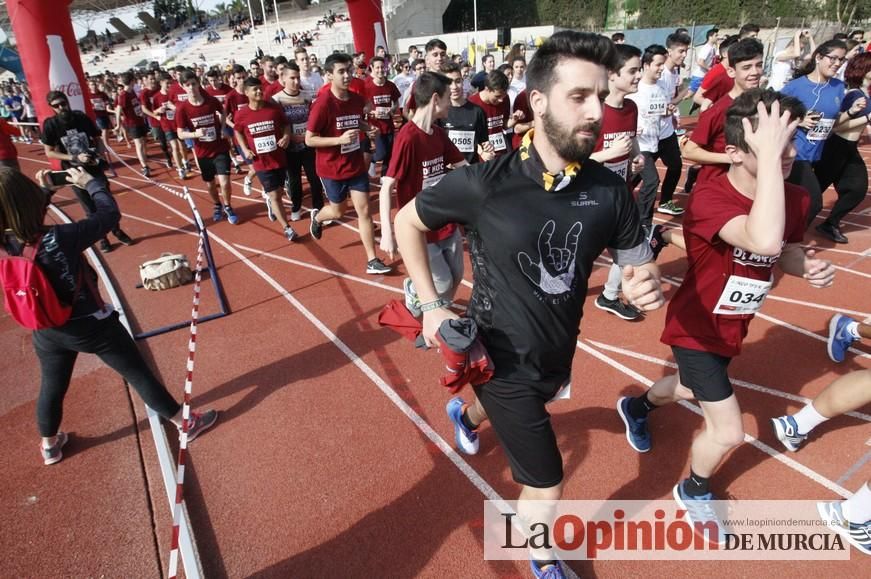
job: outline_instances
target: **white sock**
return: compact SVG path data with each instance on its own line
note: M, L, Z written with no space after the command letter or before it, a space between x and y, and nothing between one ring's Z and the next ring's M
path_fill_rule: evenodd
M845 500L842 505L842 511L846 519L851 522L857 524L865 523L867 521L871 521L871 490L867 481L853 496Z
M860 324L856 321L852 321L847 327L846 329L849 334L855 338L859 339L861 337L858 330Z
M823 416L816 410L810 401L806 406L793 416L793 418L797 425L797 430L799 434L807 434L814 428L829 419L827 417Z

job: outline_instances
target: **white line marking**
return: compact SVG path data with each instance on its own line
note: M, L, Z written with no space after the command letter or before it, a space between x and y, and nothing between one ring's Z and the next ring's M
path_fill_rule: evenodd
M837 482L839 484L843 484L848 480L866 464L871 460L871 450L869 450L840 477Z

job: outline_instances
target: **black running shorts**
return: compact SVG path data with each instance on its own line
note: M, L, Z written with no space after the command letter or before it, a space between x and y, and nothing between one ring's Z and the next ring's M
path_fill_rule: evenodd
M559 390L559 386L547 386L540 384L522 384L495 380L475 387L475 391L508 458L514 480L520 484L537 488L550 488L560 483L563 478L562 459L551 424L550 415L545 406Z
M698 401L717 402L729 398L733 393L733 389L729 379L727 371L731 358L712 353L672 346L672 351L678 367L681 384L691 390Z
M212 158L198 157L198 164L201 171L202 181L209 182L213 181L216 175L223 175L230 176L231 161L228 153L220 153Z

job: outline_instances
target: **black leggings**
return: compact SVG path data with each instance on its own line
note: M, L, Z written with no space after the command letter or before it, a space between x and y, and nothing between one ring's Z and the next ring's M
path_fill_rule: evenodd
M307 147L301 151L287 151L286 155L288 163L289 187L289 193L292 205L292 211L299 211L301 207L303 194L302 177L302 170L304 169L311 189L312 207L319 210L323 207L323 187L315 168L315 150Z
M85 214L89 217L97 213L97 209L96 205L91 196L86 189L79 188L73 185L72 189L81 206L83 207ZM120 218L118 224L111 230L114 235L121 231L120 226ZM108 181L106 181L106 190L109 191Z
M653 210L656 199L656 191L660 182L655 164L657 159L661 160L666 167L666 173L662 182L659 205L671 201L682 172L682 161L677 136L673 133L671 136L659 141L657 153L644 152L645 164L641 172L642 182L638 196L638 204L642 223L649 226L652 221Z
M104 363L117 372L134 388L142 399L163 418L169 419L178 413L180 406L146 364L132 338L119 321L117 312L102 320L89 317L70 321L61 327L34 331L31 338L41 366L41 384L37 405L37 422L41 437L50 437L57 434L62 419L64 398L69 387L74 366L79 352L96 354Z
M837 193L838 198L829 216L826 220L830 225L839 226L841 219L860 204L863 200L868 190L868 170L858 150L858 142L845 139L833 133L826 141L820 161L814 164L814 170L820 187L823 191L833 184Z
M808 192L810 196L810 206L808 215L807 226L810 226L822 208L822 189L815 173L811 162L803 160L795 160L791 171L786 181L790 183L804 187Z

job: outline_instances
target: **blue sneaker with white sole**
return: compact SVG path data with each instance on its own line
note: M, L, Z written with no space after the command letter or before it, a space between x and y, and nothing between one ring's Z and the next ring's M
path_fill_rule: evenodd
M692 496L687 494L684 489L684 481L680 481L673 489L673 497L681 509L685 511L685 521L693 528L694 532L705 537L709 540L723 546L726 542L726 531L714 507L715 498L711 492L700 496Z
M843 362L847 351L850 347L858 338L854 336L849 332L848 327L854 320L849 317L842 314L837 314L831 318L829 325L829 333L827 345L828 354L831 360L837 363Z
M617 410L619 415L625 426L627 440L632 448L640 453L646 453L652 448L651 439L647 424L647 419L638 419L633 417L629 411L629 405L632 397L625 396L619 399L617 403Z
M446 409L449 418L454 425L455 431L455 441L458 449L465 454L470 455L475 455L479 450L479 442L477 432L468 429L462 422L462 416L467 406L462 398L457 396L447 402Z
M544 568L540 567L535 560L530 560L530 565L533 575L537 579L565 579L567 577L562 568L562 564L558 561L545 565Z
M842 510L843 501L833 501L831 502L821 502L817 503L818 511L821 518L826 524L831 529L843 537L851 544L866 555L871 555L871 519L862 523L854 523L846 519Z
M793 417L789 415L783 416L771 419L775 434L779 441L791 452L796 452L807 438L807 434L803 435L798 433L797 425Z

